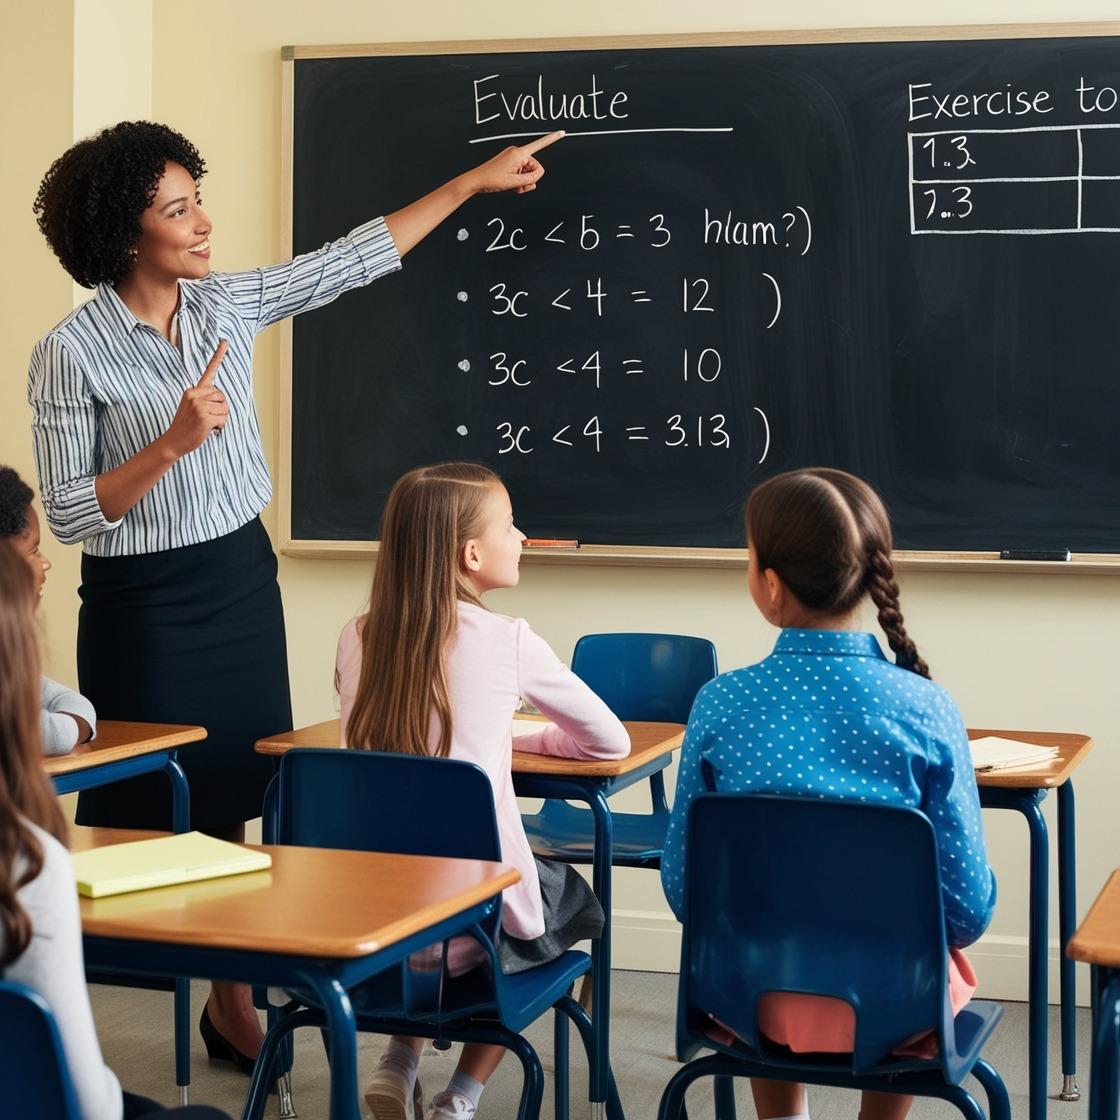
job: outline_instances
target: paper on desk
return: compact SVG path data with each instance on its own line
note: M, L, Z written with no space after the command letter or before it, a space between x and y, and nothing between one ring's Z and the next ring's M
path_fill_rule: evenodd
M266 869L271 866L271 855L194 831L89 849L72 855L78 893L93 898Z
M1059 754L1059 748L1055 746L1036 745L997 736L985 736L969 741L974 770L985 771L1015 768L1027 768L1048 763Z

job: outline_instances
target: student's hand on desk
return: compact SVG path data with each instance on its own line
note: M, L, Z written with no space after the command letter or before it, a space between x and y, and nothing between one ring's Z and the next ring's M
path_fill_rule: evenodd
M561 139L566 134L562 131L555 131L523 145L508 147L488 161L466 174L472 193L489 193L513 189L520 194L533 190L544 173L544 167L535 157L535 153Z
M166 434L167 438L178 455L184 455L198 448L213 432L222 430L228 419L228 406L224 394L214 383L217 372L227 350L227 342L222 340L197 384L184 392L172 422Z

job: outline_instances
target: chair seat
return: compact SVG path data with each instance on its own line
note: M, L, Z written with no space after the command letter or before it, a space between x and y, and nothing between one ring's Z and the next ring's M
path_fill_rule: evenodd
M522 820L532 852L543 858L574 864L588 864L593 862L595 829L592 810L576 807L564 801L552 799L544 802L539 813L523 815ZM641 814L612 812L612 864L616 866L659 868L670 813L658 810Z
M880 1076L929 1071L932 1065L929 1058L892 1055L857 1069L851 1053L819 1054L796 1053L776 1044L764 1045L762 1054L754 1053L747 1044L739 1041L722 1044L713 1039L701 1041L702 1037L690 1039L690 1045L678 1054L681 1060L687 1060L703 1049L711 1049L749 1062L753 1057L764 1063L771 1076L778 1069L786 1069L799 1076L811 1073L836 1073L845 1085L851 1076ZM994 1001L972 1000L958 1013L953 1022L956 1050L947 1063L934 1068L935 1074L944 1081L956 1084L963 1080L978 1058L984 1045L1003 1015L1003 1005ZM702 1029L707 1023L698 1011L693 1017L693 1023L703 1019Z

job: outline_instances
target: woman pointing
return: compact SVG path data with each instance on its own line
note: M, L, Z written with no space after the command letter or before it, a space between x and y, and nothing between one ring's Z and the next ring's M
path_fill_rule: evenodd
M253 396L251 371L254 336L270 324L326 303L399 268L401 257L474 193L533 190L544 171L535 154L564 135L557 132L506 150L393 214L373 219L318 251L263 268L226 274L211 272L211 222L203 210L198 186L207 168L193 143L163 124L126 121L74 145L50 166L33 205L49 245L73 279L96 293L39 341L32 354L29 379L36 461L46 518L59 541L83 544L78 639L79 686L102 718L189 723L205 726L209 737L181 755L191 788L191 827L230 839L243 839L245 821L259 816L272 761L254 754L255 740L292 726L283 614L274 552L259 518L272 493ZM170 829L170 793L162 776L149 776L85 792L79 798L78 823ZM201 1025L209 1053L250 1070L262 1035L247 988L214 985Z

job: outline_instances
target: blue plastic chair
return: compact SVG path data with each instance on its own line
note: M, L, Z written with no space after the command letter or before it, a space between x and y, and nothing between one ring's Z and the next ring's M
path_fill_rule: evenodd
M18 981L0 979L0 1111L4 1116L45 1120L83 1120L54 1015L43 997L32 988ZM230 1120L228 1114L206 1106L188 1106L162 1111L157 1115L185 1120Z
M292 749L281 760L275 803L278 843L491 860L502 859L490 778L477 765L456 760L351 750ZM510 976L501 972L496 948L501 918L500 904L488 924L467 931L485 948L489 962L459 977L449 978L443 969L414 968L407 962L349 992L360 1031L501 1044L519 1056L525 1077L519 1112L519 1120L536 1120L543 1100L544 1077L539 1056L521 1032L550 1008L556 1009L556 1116L567 1116L567 1028L561 1012L576 1024L591 1062L594 1055L590 1017L569 994L575 981L591 968L590 956L571 949L557 960ZM269 1032L255 1071L245 1116L260 1116L279 1045L296 1026L323 1025L323 1016L303 998L304 1007L281 1015L276 1029ZM617 1092L611 1077L608 1082L612 1107L617 1105Z
M42 996L26 985L12 980L0 980L0 1097L5 1115L31 1117L41 1120L80 1120L81 1116L54 1016Z
M936 842L930 821L919 811L880 804L733 793L699 795L689 811L685 906L677 1016L677 1055L686 1064L672 1077L660 1101L659 1120L681 1117L686 1088L700 1077L715 1076L718 1120L735 1117L728 1077L745 1076L943 1098L974 1120L984 1118L978 1103L960 1084L971 1072L985 1088L992 1120L1010 1120L1009 1096L997 1072L978 1055L1002 1013L1000 1004L973 1000L953 1018L947 984L947 953ZM844 999L855 1011L855 1045L852 1054L801 1054L770 1042L757 1028L758 998L771 991L810 993ZM934 1027L940 1054L931 1059L897 1057L891 1052L909 1038ZM707 1035L714 1017L733 1032L737 1040L726 1046ZM702 1048L716 1053L695 1058Z
M577 642L572 659L572 671L590 686L621 720L687 723L696 692L718 673L716 647L707 639L691 636L644 633L602 633L582 636ZM591 811L557 799L546 799L538 813L523 815L523 822L532 850L542 857L569 863L591 863L595 830ZM651 812L647 813L612 813L612 865L659 868L669 816L662 770L650 775Z

